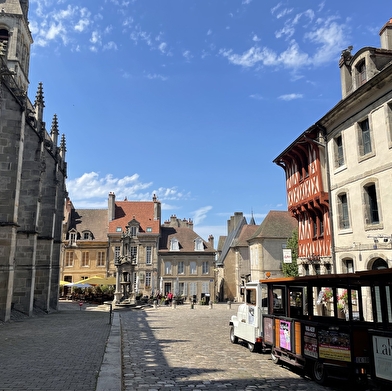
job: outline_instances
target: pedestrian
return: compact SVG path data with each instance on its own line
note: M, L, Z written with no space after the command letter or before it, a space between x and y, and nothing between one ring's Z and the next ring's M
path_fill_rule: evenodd
M169 306L173 305L172 304L173 296L172 292L169 292L167 296Z

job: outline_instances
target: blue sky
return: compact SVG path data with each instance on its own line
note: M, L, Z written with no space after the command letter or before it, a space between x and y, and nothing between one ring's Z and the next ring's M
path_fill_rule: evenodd
M34 41L31 52L29 97L33 102L39 81L43 83L45 102L45 120L49 129L54 114L58 115L59 131L66 136L68 170L67 189L76 208L105 208L109 191L115 192L117 200L151 200L154 193L162 203L162 219L166 221L173 213L179 218L193 219L195 231L205 239L213 233L216 244L219 237L227 234L227 221L234 212L243 212L249 221L252 212L258 225L270 210L287 210L284 171L272 162L287 146L335 105L341 98L338 61L342 50L352 44L354 53L364 46L380 47L379 30L392 16L390 1L380 0L374 9L364 0L354 2L332 1L194 0L69 0L30 0L29 19Z

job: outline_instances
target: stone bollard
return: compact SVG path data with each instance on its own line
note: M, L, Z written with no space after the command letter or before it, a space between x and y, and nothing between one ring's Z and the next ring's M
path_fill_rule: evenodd
M157 309L157 300L155 300L153 301L154 309Z
M212 309L213 308L213 304L211 300L210 299L209 305L209 309Z
M227 309L231 309L231 301L229 301L231 300L227 301Z
M175 309L177 305L177 303L175 299L173 299L172 303L173 309Z
M194 309L194 304L192 300L190 307L190 309Z

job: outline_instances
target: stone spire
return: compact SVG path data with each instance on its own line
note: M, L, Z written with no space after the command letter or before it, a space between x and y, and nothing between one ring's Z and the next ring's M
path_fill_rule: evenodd
M44 98L43 93L43 86L42 82L40 82L38 88L34 104L36 118L37 124L37 129L38 133L42 132L43 131L45 127L43 123L43 110L45 106Z
M58 140L59 131L58 130L58 123L57 116L58 115L54 114L50 133L54 147L53 148L55 152L57 146Z
M65 161L66 149L66 143L65 136L63 133L61 137L60 148L60 155L63 159L63 161Z

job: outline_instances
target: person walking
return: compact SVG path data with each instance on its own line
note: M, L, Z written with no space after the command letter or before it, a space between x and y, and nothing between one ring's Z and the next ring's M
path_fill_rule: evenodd
M167 295L168 303L170 307L172 304L173 297L173 293L171 292L170 291Z

